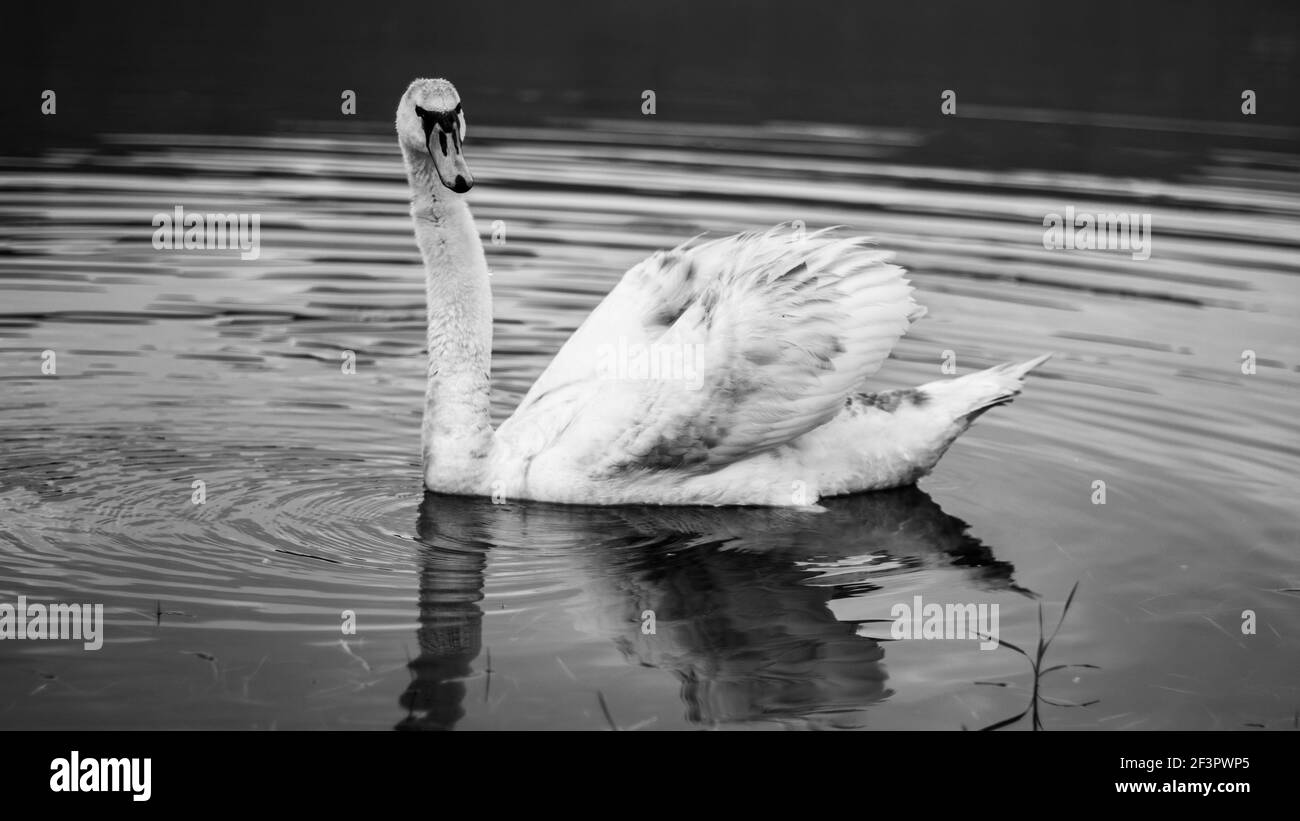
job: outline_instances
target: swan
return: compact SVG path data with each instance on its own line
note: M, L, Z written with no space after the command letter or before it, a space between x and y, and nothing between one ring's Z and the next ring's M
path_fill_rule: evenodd
M465 196L474 183L463 152L467 128L460 95L446 79L417 79L406 88L396 112L396 129L409 183L415 238L426 269L428 365L422 436L423 484L435 493L574 504L747 505L818 509L819 498L910 485L926 474L979 414L1020 394L1025 376L1051 354L905 390L870 392L863 387L913 321L924 314L902 270L865 238L824 231L801 236L785 227L700 242L693 240L653 255L630 269L560 350L511 415L494 431L489 417L493 314L486 256Z

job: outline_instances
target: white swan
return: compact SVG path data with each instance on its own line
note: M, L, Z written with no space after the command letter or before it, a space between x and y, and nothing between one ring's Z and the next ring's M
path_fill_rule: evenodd
M458 92L446 79L417 79L408 87L397 110L396 126L412 193L411 213L427 276L428 366L422 449L425 486L435 492L583 504L670 504L814 506L819 497L908 485L926 474L977 415L1018 395L1024 376L1047 356L896 392L868 393L863 387L922 308L914 302L904 272L861 238L839 238L823 232L801 237L789 230L744 234L656 253L630 270L566 343L508 420L494 432L489 421L492 309L487 266L480 238L463 195L474 184L462 152L467 129ZM632 360L677 366L637 374Z

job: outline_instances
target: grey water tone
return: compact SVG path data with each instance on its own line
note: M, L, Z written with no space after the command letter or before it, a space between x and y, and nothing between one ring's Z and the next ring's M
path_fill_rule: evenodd
M0 641L0 728L735 729L784 727L972 729L996 725L1028 707L1035 678L1022 655L969 640L890 640L893 606L915 602L998 604L1000 639L1031 650L1079 586L1045 664L1069 666L1040 680L1044 729L1290 729L1297 714L1296 420L1300 158L1282 150L1229 148L1204 153L1187 172L1155 178L902 162L930 139L917 129L784 123L747 127L639 119L582 119L509 126L472 120L466 150L478 183L470 199L487 251L495 297L494 418L504 419L569 334L632 264L686 238L798 221L809 230L838 224L872 235L907 268L929 313L899 344L871 385L883 390L937 380L954 357L958 373L1054 351L1014 404L983 416L918 487L825 501L826 513L748 508L588 508L425 495L418 460L425 371L423 281L394 137L304 123L270 136L108 133L92 145L3 160L0 193L0 601L103 603L105 645L96 652L67 641ZM1153 212L1152 255L1044 248L1044 216L1066 210ZM260 214L260 252L155 250L153 217L181 205L187 212Z

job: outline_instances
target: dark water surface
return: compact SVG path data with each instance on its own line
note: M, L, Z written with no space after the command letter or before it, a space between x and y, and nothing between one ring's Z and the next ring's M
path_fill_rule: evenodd
M1297 672L1296 400L1300 165L1292 155L1224 150L1179 179L960 170L895 162L897 152L924 139L910 130L807 126L733 127L593 121L546 128L471 126L468 157L479 182L470 200L486 243L500 220L505 242L486 245L496 298L495 417L504 419L567 336L631 264L686 237L802 220L810 230L838 223L872 234L908 268L930 313L901 343L873 384L884 389L936 380L945 350L955 352L959 372L1055 350L1015 405L985 415L918 488L830 501L823 515L752 509L588 509L425 496L417 459L424 370L423 276L404 203L406 188L393 137L121 136L0 166L0 601L103 602L108 638L97 652L72 642L0 641L0 727L409 728L977 728L1013 717L1028 706L1033 678L1020 654L967 641L887 641L892 605L914 601L999 604L1001 638L1025 649L1037 644L1041 601L1050 632L1074 583L1080 586L1046 664L1094 664L1045 674L1043 695L1040 718L1046 729L1289 728L1300 705ZM1155 253L1144 262L1119 253L1044 250L1042 216L1065 209L1152 212ZM180 205L189 211L261 214L261 259L242 262L234 251L155 251L151 218ZM44 350L56 352L57 375L41 375ZM342 635L343 610L356 613L357 634ZM341 351L356 352L356 374L343 374ZM193 481L206 483L206 504L192 504ZM1242 373L1243 350L1256 355L1257 373ZM1242 633L1244 610L1255 611L1257 632Z

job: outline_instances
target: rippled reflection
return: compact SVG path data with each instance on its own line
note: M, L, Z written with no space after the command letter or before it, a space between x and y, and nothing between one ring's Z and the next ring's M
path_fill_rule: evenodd
M915 488L826 500L826 513L750 508L586 508L536 503L494 504L489 501L427 493L420 507L419 656L408 665L414 677L400 700L410 715L397 726L402 729L452 729L465 714L466 682L476 677L473 664L482 651L482 601L489 555L495 547L526 548L538 538L569 543L563 551L573 572L581 575L590 628L615 644L628 663L664 670L678 678L688 721L708 726L743 721L820 719L831 725L859 721L852 713L890 695L883 643L864 635L864 624L837 619L828 606L832 599L876 590L875 577L921 563L946 567L984 588L1023 591L1013 581L1013 566L995 558L991 549L967 533L967 524L943 512L927 493Z

